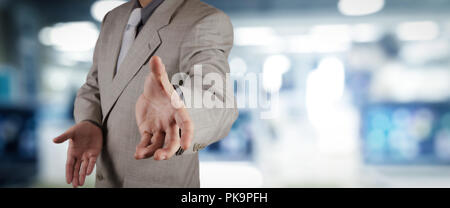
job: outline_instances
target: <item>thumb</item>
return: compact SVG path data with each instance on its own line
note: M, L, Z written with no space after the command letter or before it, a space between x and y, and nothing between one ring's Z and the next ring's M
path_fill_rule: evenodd
M53 139L53 142L57 144L63 143L64 142L69 139L73 137L73 133L72 130L69 130L59 136Z
M150 61L150 69L153 74L159 77L160 76L162 76L165 72L165 67L160 57L158 56L153 56Z

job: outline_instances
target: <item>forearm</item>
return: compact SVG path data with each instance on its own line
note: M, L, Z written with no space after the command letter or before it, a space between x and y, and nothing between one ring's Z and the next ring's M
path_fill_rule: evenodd
M193 153L197 152L202 149L209 145L218 141L226 137L231 129L232 126L238 115L238 111L234 108L230 109L223 108L225 109L188 109L188 111L194 124L194 138L192 143L189 149L185 151L185 154ZM206 119L210 122L205 122Z
M190 87L182 86L178 88L183 92L182 96L185 103L186 108L194 125L194 136L190 148L183 153L188 154L197 152L205 147L226 137L238 116L238 112L232 89L223 88L224 85L218 85L221 87L210 86L209 88L197 87Z
M233 28L230 20L228 16L222 12L214 11L196 23L186 35L180 50L180 71L182 75L183 84L180 88L183 90L185 105L194 126L194 136L190 147L184 154L194 153L207 146L225 137L229 132L234 122L238 116L232 83L229 82L229 71L228 57L233 44Z
M75 101L74 108L74 113L75 123L79 123L83 121L90 121L95 124L99 126L101 126L102 122L102 114L100 106L100 99L98 94L82 87L79 91L79 92Z

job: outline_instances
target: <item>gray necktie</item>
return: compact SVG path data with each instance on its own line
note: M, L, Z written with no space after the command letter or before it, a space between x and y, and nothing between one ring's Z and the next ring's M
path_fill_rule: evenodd
M116 74L117 74L120 66L126 56L128 51L132 45L136 37L137 29L137 27L141 21L141 8L137 8L132 11L132 12L130 16L124 33L120 52L117 64L116 70Z

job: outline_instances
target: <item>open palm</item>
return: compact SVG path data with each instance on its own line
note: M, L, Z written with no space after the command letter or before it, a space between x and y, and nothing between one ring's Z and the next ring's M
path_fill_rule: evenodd
M194 127L189 115L182 101L177 94L170 82L164 65L159 57L155 56L150 60L150 72L145 81L143 94L138 99L136 105L136 119L139 129L141 137L141 141L136 148L135 159L145 159L153 156L155 160L163 160L171 158L181 146L184 150L188 149L192 140ZM180 128L181 130L181 140L180 137Z
M86 176L92 174L96 161L96 160L100 153L102 146L102 133L101 129L97 126L88 121L84 121L77 124L72 127L64 133L54 139L53 141L58 144L65 142L67 140L69 140L69 145L67 154L66 167L66 180L68 184L72 183L73 187L83 186L85 181Z

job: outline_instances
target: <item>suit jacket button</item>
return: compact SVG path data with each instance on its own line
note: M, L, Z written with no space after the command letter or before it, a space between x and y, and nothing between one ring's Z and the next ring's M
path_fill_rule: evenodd
M96 175L97 179L98 180L103 180L104 178L102 174L98 174Z

